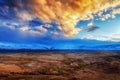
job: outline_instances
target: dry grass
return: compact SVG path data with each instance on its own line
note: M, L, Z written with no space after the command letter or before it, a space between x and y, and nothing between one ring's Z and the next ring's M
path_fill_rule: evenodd
M92 55L82 56L78 54L73 55L73 53L71 57L71 54L14 54L0 55L0 80L120 80L120 56L119 54L115 55L111 54L111 52L109 56L107 52L107 55L103 54L97 56L96 54Z

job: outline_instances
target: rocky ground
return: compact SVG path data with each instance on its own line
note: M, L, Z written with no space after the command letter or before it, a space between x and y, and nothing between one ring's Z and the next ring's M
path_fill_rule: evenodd
M4 52L6 53L1 52L0 55L0 80L120 80L120 52L118 51L85 51L67 52L52 51L50 52L28 52L14 53Z

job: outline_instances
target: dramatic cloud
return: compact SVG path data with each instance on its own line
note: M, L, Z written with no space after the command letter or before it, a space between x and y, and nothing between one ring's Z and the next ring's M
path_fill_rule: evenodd
M25 21L29 21L34 19L35 17L35 16L29 13L27 12L29 11L18 11L17 13L16 11L16 16L22 20Z
M114 9L113 12L113 14L120 14L120 8L116 9Z
M120 10L118 6L120 6L120 0L11 0L13 1L7 0L1 2L2 4L0 7L0 17L1 15L3 19L11 19L15 21L16 21L17 20L21 22L20 25L22 27L27 25L29 28L29 21L31 21L37 18L41 19L40 20L40 22L44 23L44 28L47 29L45 32L48 31L53 34L54 32L55 36L57 34L63 37L74 37L78 34L83 30L86 28L75 27L78 23L78 22L86 20L91 20L92 22L88 24L88 27L94 26L93 24L95 19L96 20L100 20L104 21L110 18L115 18L116 16L116 14L120 14ZM51 23L55 23L57 27L57 28L52 26ZM9 28L13 29L17 28L14 26L9 26ZM94 27L90 28L89 29L95 30L93 29L98 29ZM23 24L25 25L21 25L21 23ZM39 26L41 25L36 25ZM38 24L37 22L36 24ZM15 20L14 19L15 17ZM43 31L44 33L44 30Z
M96 30L96 29L100 29L99 28L98 26L92 26L86 29L88 33L89 32L92 32Z
M29 29L29 27L21 27L20 30L23 31L28 31Z
M93 40L106 41L116 42L120 42L120 33L116 33L118 34L105 35L90 35L90 34L83 37L81 39L89 40Z
M34 35L38 36L36 35L41 35L41 36L45 34L47 31L46 27L45 29L41 24L41 26L31 27L25 26L17 29L19 29L22 33L26 33L23 35L30 34L34 36Z
M44 34L45 33L47 32L47 29L42 26L38 26L34 29L36 29L40 32Z
M94 19L94 15L102 16L103 12L104 12L110 9L113 9L119 5L120 5L120 0L30 0L28 1L30 5L29 6L33 12L35 14L44 22L49 22L47 23L54 22L59 25L59 26L58 30L59 29L62 31L65 36L70 37L77 35L81 30L82 29L78 28L75 27L78 21L83 20L87 20ZM103 16L104 17L100 19L103 20L103 21L113 16L110 16L110 14L107 14Z
M94 25L93 22L91 22L86 26L90 27Z

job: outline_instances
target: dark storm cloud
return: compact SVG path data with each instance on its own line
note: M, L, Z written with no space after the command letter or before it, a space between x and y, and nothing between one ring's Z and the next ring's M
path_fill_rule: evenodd
M91 26L85 30L87 30L87 32L92 32L100 28L97 26Z

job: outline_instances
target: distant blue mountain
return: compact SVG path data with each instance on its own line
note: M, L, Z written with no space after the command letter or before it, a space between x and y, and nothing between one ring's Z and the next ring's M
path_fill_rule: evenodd
M82 40L76 39L78 40L60 40L62 41L58 40L51 40L49 44L48 45L40 43L32 44L27 44L23 43L25 44L11 43L0 43L0 49L35 49L50 50L66 50L70 49L77 50L120 50L120 43L114 42L97 41L95 40ZM61 43L58 42L60 41Z
M71 40L71 43L69 40L67 43L67 39L65 42L64 40L62 44L59 44L59 43L52 49L80 49L93 50L120 50L120 43L116 42L110 42L104 41L90 40Z

